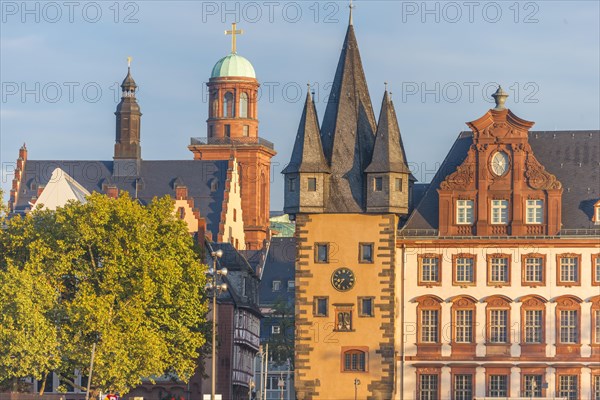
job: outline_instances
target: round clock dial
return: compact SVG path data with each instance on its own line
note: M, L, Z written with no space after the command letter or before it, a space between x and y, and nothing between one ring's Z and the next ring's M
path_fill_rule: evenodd
M508 156L505 152L499 151L494 154L491 160L491 168L494 174L498 176L504 175L507 171L509 167L509 160Z
M331 282L334 288L340 291L348 291L354 286L355 282L355 278L354 274L350 269L346 268L339 268L332 273Z

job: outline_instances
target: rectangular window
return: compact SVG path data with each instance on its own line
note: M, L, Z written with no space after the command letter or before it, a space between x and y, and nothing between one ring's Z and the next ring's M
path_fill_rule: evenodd
M560 257L560 278L561 282L566 283L574 283L578 282L578 257Z
M438 343L438 328L439 324L438 315L438 310L421 310L421 343Z
M593 376L593 384L594 400L600 400L600 375L597 375Z
M244 137L248 137L249 135L249 127L248 125L244 125L243 128L243 135Z
M525 343L542 343L543 316L543 310L525 310Z
M363 263L372 263L373 261L373 243L360 243L359 246L359 261Z
M359 316L367 317L371 317L374 316L373 304L374 298L370 297L361 297L363 298L359 298Z
M281 281L276 280L272 282L272 291L276 292L281 290Z
M307 182L308 187L308 191L313 192L317 191L317 179L315 178L308 178Z
M525 282L530 283L543 283L543 271L544 267L543 262L543 258L539 257L531 257L525 259Z
M295 282L294 280L290 280L286 283L288 284L287 289L288 287L288 291L292 291L295 290Z
M289 178L288 183L288 190L291 192L295 192L296 190L296 178Z
M456 218L457 224L466 224L470 225L474 223L473 212L473 207L474 203L473 200L456 200Z
M439 391L438 374L420 374L419 377L419 400L438 400L439 396Z
M535 397L542 397L543 381L543 375L537 374L527 374L523 376L523 396L528 398Z
M329 244L327 243L319 243L315 244L315 262L318 263L328 263L329 261Z
M508 343L508 310L490 310L490 343Z
M381 177L375 177L374 180L374 191L379 192L383 191L383 178Z
M563 397L569 400L580 400L578 394L578 375L559 375L559 390L558 397Z
M473 375L469 374L458 374L454 376L454 385L453 391L454 393L453 400L473 400Z
M600 285L600 256L593 256L592 261L593 266L592 267L593 276L592 281L593 285Z
M209 127L209 138L212 138L214 135L214 127L215 126L211 125Z
M526 200L526 224L543 224L543 200Z
M402 178L395 178L395 191L400 192L402 191L402 185L403 181Z
M365 352L359 351L349 351L344 354L344 371L366 371L366 356Z
M491 259L490 268L490 283L509 283L509 261L507 257L495 257Z
M421 282L425 283L439 282L439 257L422 257L421 260Z
M594 334L595 332L594 339L594 343L599 344L600 344L600 310L594 310L593 312L594 326Z
M577 310L560 310L560 343L578 343L578 319Z
M490 375L489 379L488 394L489 397L508 397L508 375Z
M474 259L470 257L457 257L456 260L456 273L455 271L456 276L455 278L457 283L474 283Z
M472 328L473 324L473 310L456 310L455 321L456 324L455 329L455 341L458 343L471 343L473 340L473 332Z
M316 297L314 300L314 315L317 316L328 316L328 298L326 297Z
M504 225L508 223L508 200L491 200L491 224L497 224Z
M272 328L272 334L280 334L281 332L281 327L278 325L273 325Z
M231 126L229 124L225 124L227 125L224 125L224 136L228 138L231 136Z

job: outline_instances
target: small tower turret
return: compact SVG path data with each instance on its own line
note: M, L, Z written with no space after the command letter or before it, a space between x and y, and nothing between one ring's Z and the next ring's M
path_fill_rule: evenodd
M323 151L316 109L311 95L309 86L305 104L292 154L289 165L281 172L285 175L285 200L284 211L289 214L304 213L323 213L328 195L330 170Z
M137 175L139 168L139 161L141 161L140 126L141 122L141 111L135 95L137 89L137 85L131 74L131 57L128 57L128 73L121 85L122 91L122 96L115 113L116 117L116 141L114 151L114 160L115 162L113 174L119 176L128 175Z
M386 89L383 99L377 129L372 161L365 171L367 178L367 213L392 213L406 215L409 211L409 196L413 178L409 170L398 124L393 104Z

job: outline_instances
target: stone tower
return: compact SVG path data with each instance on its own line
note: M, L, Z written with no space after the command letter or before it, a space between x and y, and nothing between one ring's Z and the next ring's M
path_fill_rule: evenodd
M140 140L141 126L141 118L142 114L136 98L137 85L131 74L131 58L128 59L128 72L121 85L122 91L122 96L115 113L116 117L116 140L114 150L114 169L113 174L116 176L137 176L139 173L139 164L141 160L141 145Z
M246 242L246 249L260 249L269 237L270 187L270 173L271 159L276 153L272 143L259 137L258 106L258 94L259 84L252 64L245 58L237 54L235 37L243 31L236 30L235 23L233 29L227 32L232 35L232 52L216 62L207 85L209 90L209 105L207 125L207 138L193 138L189 148L194 154L194 159L211 160L228 160L234 153L240 167L241 193Z

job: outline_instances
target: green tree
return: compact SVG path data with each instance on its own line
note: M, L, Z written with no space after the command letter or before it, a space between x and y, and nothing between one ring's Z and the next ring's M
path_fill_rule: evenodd
M50 354L45 357L34 352L46 362L37 367L60 372L66 383L74 370L88 371L92 346L96 344L92 387L124 394L141 382L141 377L169 375L185 381L194 373L201 346L205 343L203 330L207 308L204 295L205 271L185 224L174 216L172 200L167 197L155 200L145 207L125 194L116 199L93 193L84 204L72 202L54 211L35 210L25 218L11 218L0 242L0 292L11 288L10 278L17 270L24 281L35 280L32 292L48 290L48 295L39 299L40 305L30 305L40 313L40 322L31 322L38 330L50 325L47 341L48 346L38 343L40 339L22 338L26 349L48 348ZM0 309L9 311L9 318L23 320L23 310L10 305L16 298L0 297ZM43 375L44 371L25 366L8 377L0 375L0 379ZM0 371L11 365L9 352L0 347ZM8 326L4 335L23 336ZM53 339L58 344L52 347Z

